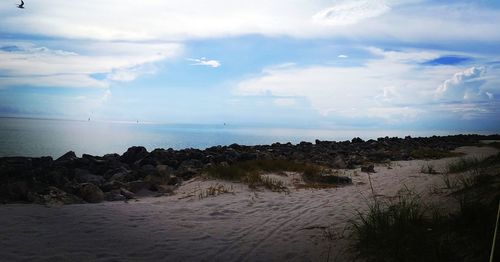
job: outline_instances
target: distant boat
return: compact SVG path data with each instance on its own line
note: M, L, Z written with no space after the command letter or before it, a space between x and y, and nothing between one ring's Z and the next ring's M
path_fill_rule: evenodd
M90 121L91 120L89 116L88 121Z
M21 0L21 4L18 4L17 7L21 9L24 9L24 4L23 0Z

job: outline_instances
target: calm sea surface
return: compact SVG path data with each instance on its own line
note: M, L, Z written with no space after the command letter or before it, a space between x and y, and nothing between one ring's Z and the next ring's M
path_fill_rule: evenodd
M219 125L181 125L159 124L113 123L100 122L10 118L0 118L0 156L51 156L56 158L68 151L75 151L78 156L84 153L95 155L103 155L109 153L117 153L122 154L127 148L137 145L145 146L149 151L158 148L172 148L176 149L189 148L197 148L202 149L217 145L228 145L235 143L246 145L269 144L276 142L284 143L288 142L297 143L304 141L314 142L315 139L326 140L349 140L356 136L366 139L388 136L396 136L403 137L407 135L418 136L440 135L453 134L453 132L394 131L372 130L334 130L300 129L254 128L248 128Z

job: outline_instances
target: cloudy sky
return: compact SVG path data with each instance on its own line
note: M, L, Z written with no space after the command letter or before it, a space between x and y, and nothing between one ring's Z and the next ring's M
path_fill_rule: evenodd
M404 128L429 129L500 130L500 0L450 0L446 1L414 0L257 0L249 1L231 0L149 0L143 1L121 0L98 1L26 0L25 9L18 9L14 0L0 1L0 116L86 119L172 123L228 123L265 126L294 127Z

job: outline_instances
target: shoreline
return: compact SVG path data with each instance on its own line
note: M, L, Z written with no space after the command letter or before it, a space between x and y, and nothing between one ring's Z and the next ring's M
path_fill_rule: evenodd
M386 163L392 161L420 159L435 159L459 155L450 151L462 146L480 145L483 140L500 140L500 135L455 135L412 138L408 136L404 138L388 137L365 141L359 138L341 142L316 140L315 143L303 142L296 144L288 143L284 144L276 143L269 145L247 146L235 144L228 146L211 147L204 150L190 148L181 150L167 149L155 149L149 153L143 146L131 147L121 155L115 153L102 156L95 156L84 154L79 159L72 150L55 160L50 157L33 158L29 157L0 157L0 201L5 203L16 202L48 203L59 202L64 204L89 202L96 203L104 201L123 200L130 199L147 191L151 194L166 195L171 194L182 183L205 172L209 168L222 165L227 166L246 161L289 161L289 163L301 163L310 164L331 170L342 169L354 169L364 166L369 169L374 163Z

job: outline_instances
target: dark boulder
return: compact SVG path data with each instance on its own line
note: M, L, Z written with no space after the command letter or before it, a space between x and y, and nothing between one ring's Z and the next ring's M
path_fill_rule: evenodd
M366 164L368 165L363 165L361 168L361 172L371 173L375 173L374 166L373 164Z
M48 156L45 157L35 158L32 159L33 165L33 166L37 167L48 168L52 166L53 162L53 161L52 157Z
M120 190L120 194L124 196L127 199L131 199L135 198L135 194L124 188L121 188Z
M114 190L119 189L122 187L126 186L126 184L125 183L120 181L113 180L111 181L105 182L104 184L99 187L104 191L102 192L108 192Z
M139 146L135 146L130 148L121 156L120 161L128 164L132 164L139 160L143 159L144 158L149 154L145 147Z
M28 197L29 189L28 184L24 181L15 181L17 182L13 182L4 184L0 184L0 198L3 198L12 201L28 201Z
M82 183L91 183L95 185L100 186L105 182L105 179L101 176L95 175L89 172L88 170L76 168L74 172L75 172L75 178L77 182Z
M338 155L334 158L332 165L333 168L342 169L343 169L347 168L347 164L345 160L342 156Z
M104 199L107 201L123 201L127 199L124 195L123 196L118 188L117 190L113 190L109 192L104 193Z
M54 161L58 164L64 164L73 161L77 159L75 152L71 151L69 151Z
M85 183L80 185L80 190L79 194L82 199L89 203L98 203L103 201L104 199L104 194L102 190L97 186L95 184L89 183Z
M29 193L28 197L30 201L37 204L52 205L75 204L79 203L83 203L82 199L72 194L66 192L56 187L50 186L42 190L34 193Z
M135 180L137 181L132 181L126 184L126 189L132 192L132 193L136 193L143 190L149 190L150 186L149 183L142 180Z

